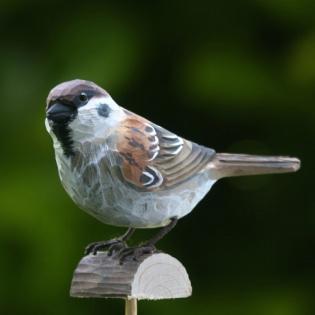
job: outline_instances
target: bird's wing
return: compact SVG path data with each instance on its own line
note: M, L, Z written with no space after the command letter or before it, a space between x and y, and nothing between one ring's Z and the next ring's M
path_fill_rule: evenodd
M120 157L120 169L125 180L141 189L149 191L154 190L159 190L174 186L187 180L205 168L215 155L215 151L196 144L186 140L154 124L143 118L132 113L128 113L127 117L121 124L116 134L117 138L117 152Z

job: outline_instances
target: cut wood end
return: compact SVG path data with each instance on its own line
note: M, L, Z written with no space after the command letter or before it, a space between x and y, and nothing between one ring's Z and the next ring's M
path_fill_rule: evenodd
M109 257L106 252L101 252L96 255L89 255L82 258L74 273L70 293L71 297L85 297L137 299L142 299L153 300L190 297L192 290L191 284L187 273L183 265L176 258L164 253L157 253L143 256L142 260L138 262L134 261L127 261L122 265L119 264L119 260L114 257Z

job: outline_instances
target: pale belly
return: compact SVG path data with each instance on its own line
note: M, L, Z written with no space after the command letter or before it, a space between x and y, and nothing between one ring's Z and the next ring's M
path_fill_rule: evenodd
M110 225L140 228L153 228L167 225L172 217L180 218L188 214L206 194L215 182L215 180L210 179L207 172L196 175L184 183L166 191L150 192L139 191L122 181L117 176L113 176L109 171L106 171L98 164L91 163L89 167L85 167L79 170L72 170L65 160L59 160L56 156L61 181L66 191L77 205L82 209L99 220Z

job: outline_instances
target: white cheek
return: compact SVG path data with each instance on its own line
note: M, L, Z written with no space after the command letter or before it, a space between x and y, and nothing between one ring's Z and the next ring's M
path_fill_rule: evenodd
M69 124L69 127L72 131L72 136L74 141L77 141L91 137L92 137L95 131L95 126L99 123L97 122L98 118L95 114L93 109L89 111L85 110L79 110L78 114L74 120Z
M79 141L85 139L93 138L95 140L98 138L103 139L105 135L109 135L111 132L123 118L124 118L125 114L121 108L109 97L103 97L99 98L93 99L86 105L79 108L77 117L71 122L69 126L73 132L73 141ZM100 104L106 104L110 106L111 110L109 117L104 117L98 114L98 108Z

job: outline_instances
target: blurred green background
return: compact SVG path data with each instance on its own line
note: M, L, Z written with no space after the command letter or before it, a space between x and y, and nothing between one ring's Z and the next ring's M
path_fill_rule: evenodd
M1 147L0 168L0 314L123 314L123 302L119 300L84 300L69 298L69 288L73 270L89 242L110 238L120 233L122 229L103 225L77 208L65 193L58 179L51 140L44 128L45 99L50 89L59 82L76 78L92 80L107 89L118 103L187 138L214 148L219 152L233 152L295 155L302 159L303 168L296 174L226 179L217 184L191 215L183 219L172 232L158 246L181 260L189 272L194 291L190 299L140 303L140 314L164 314L269 315L295 315L314 314L315 246L315 205L313 188L314 168L315 111L314 107L315 85L315 4L312 0L194 1L134 1L129 3L121 1L60 2L20 1L1 1L0 8L0 89L1 95L0 118ZM157 231L138 231L134 241L144 240Z

